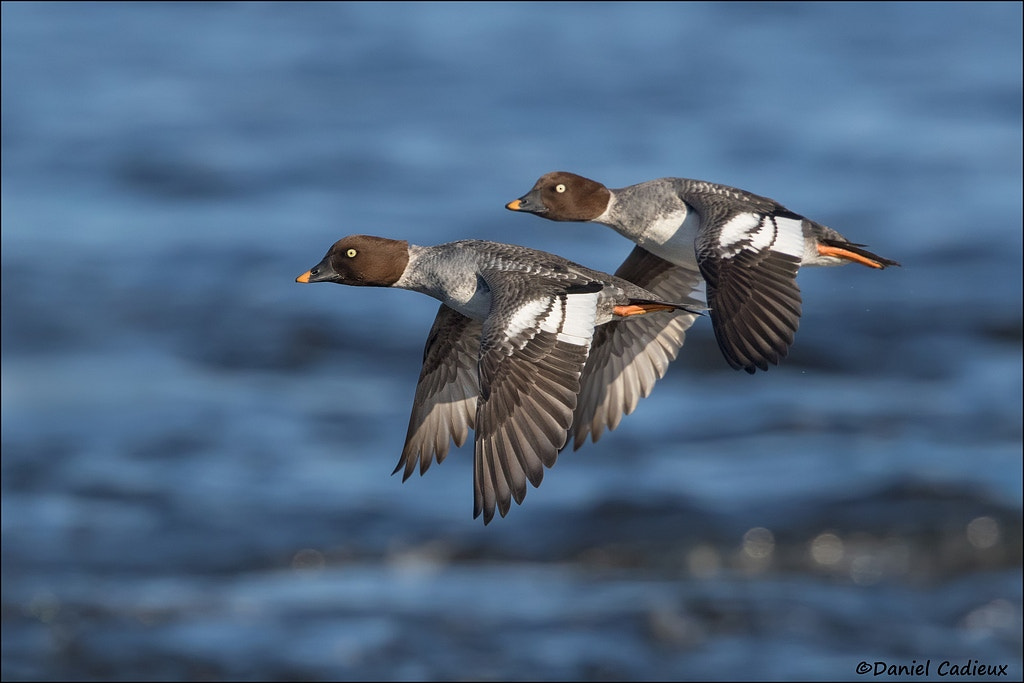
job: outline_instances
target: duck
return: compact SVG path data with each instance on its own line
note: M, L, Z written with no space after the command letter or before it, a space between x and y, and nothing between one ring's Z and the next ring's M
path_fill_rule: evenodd
M665 177L616 189L572 172L554 171L540 177L529 192L505 205L508 210L531 214L553 221L591 222L606 225L636 244L633 251L614 274L645 288L651 276L664 280L667 272L678 271L687 296L695 296L693 277L702 285L717 344L730 367L753 374L766 370L787 356L800 322L803 301L796 280L799 268L807 266L835 266L853 263L880 270L901 264L868 251L863 244L854 243L835 230L792 211L772 199L729 186L694 179ZM651 272L640 267L661 261L665 262ZM682 292L662 289L658 293L669 298Z
M575 423L582 438L604 428L613 429L622 413L630 413L639 397L646 396L683 344L686 329L706 310L700 300L667 301L629 281L579 265L559 256L517 245L481 240L461 240L428 247L374 235L351 235L334 242L320 262L297 277L296 282L399 288L423 293L442 302L427 337L403 450L392 475L402 471L405 482L418 467L422 476L434 461L443 462L453 441L458 448L474 430L474 520L482 515L486 526L497 512L504 518L514 501L522 504L529 484L539 487L545 470L553 466Z

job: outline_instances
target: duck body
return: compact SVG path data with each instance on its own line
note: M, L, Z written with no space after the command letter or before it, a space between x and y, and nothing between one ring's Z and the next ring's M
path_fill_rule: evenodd
M669 302L629 281L581 266L555 255L514 245L476 239L423 247L403 241L356 234L336 242L320 263L298 277L297 281L400 288L420 292L439 300L441 305L428 336L405 444L395 472L403 471L405 480L419 467L420 474L446 457L450 440L460 447L474 429L474 518L482 514L486 525L496 510L504 517L513 501L522 503L529 483L539 486L545 467L552 467L574 424L578 446L589 433L596 440L603 428L613 429L661 375L682 344L684 332L702 309L700 301ZM609 349L592 355L595 330L604 328Z
M689 282L696 272L705 287L705 294L718 344L729 365L753 373L785 358L800 322L802 301L796 279L800 266L834 266L854 262L877 269L900 264L872 253L833 230L796 213L771 199L729 186L685 178L661 178L612 190L596 181L564 171L544 174L527 194L507 204L505 208L534 214L555 221L580 221L604 224L637 244L631 259L639 259L638 250L685 272ZM621 268L615 273L643 287L648 280L645 272Z

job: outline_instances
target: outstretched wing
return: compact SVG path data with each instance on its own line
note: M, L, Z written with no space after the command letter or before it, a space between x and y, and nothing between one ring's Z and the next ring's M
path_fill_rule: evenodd
M707 299L714 330L720 349L731 366L753 374L757 368L767 370L769 363L776 364L787 354L799 324L801 312L801 297L796 278L804 251L803 218L784 210L773 211L729 213L701 213L702 227L696 245L697 261L707 286Z
M479 389L477 370L481 330L481 324L441 304L425 344L423 364L417 386L404 448L393 474L404 469L403 481L407 480L419 464L420 474L426 473L435 456L439 464L447 456L450 441L454 441L456 446L461 446L474 425Z
M615 430L624 415L631 414L640 399L649 395L655 383L662 377L684 343L686 332L698 316L692 313L678 311L630 317L600 326L595 332L590 356L582 376L580 394L573 421L574 449L580 448L589 436L596 443L605 429ZM697 307L703 307L703 279L697 269L691 266L677 266L637 246L618 269L616 275L650 291L661 299L675 303L690 303Z
M477 411L474 463L474 518L483 513L485 525L493 518L495 507L505 517L513 499L520 504L526 495L527 481L536 487L541 483L544 467L551 467L566 441L580 387L580 377L587 360L594 329L600 283L538 288L536 279L524 287L521 274L493 273L489 277L505 281L492 284L492 308L484 325L480 351L480 398Z

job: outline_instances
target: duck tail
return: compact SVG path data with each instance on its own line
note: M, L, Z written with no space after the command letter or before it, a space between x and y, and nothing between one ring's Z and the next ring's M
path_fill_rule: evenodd
M863 244L824 238L818 238L818 251L820 255L839 258L859 263L877 269L882 269L892 266L901 266L899 262L879 256L865 249Z
M691 304L678 303L655 300L643 299L630 299L628 304L614 307L614 311L617 316L626 317L660 311L671 311L678 310L697 315L704 315L709 310L707 307Z

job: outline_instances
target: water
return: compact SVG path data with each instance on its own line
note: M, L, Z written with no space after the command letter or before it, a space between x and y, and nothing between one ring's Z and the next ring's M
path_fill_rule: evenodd
M1022 676L1021 7L1017 4L82 4L2 5L2 575L2 674L5 679L850 679L858 665L932 663L1006 665L1009 677ZM407 484L389 475L398 457L434 303L414 293L294 284L338 237L359 231L429 244L470 237L519 242L613 271L630 246L601 226L550 223L502 209L546 171L573 170L615 187L667 175L703 178L769 195L904 264L879 273L854 266L801 272L805 317L785 364L754 377L728 369L701 320L665 379L617 430L561 459L523 503L486 527L473 518L469 447Z

